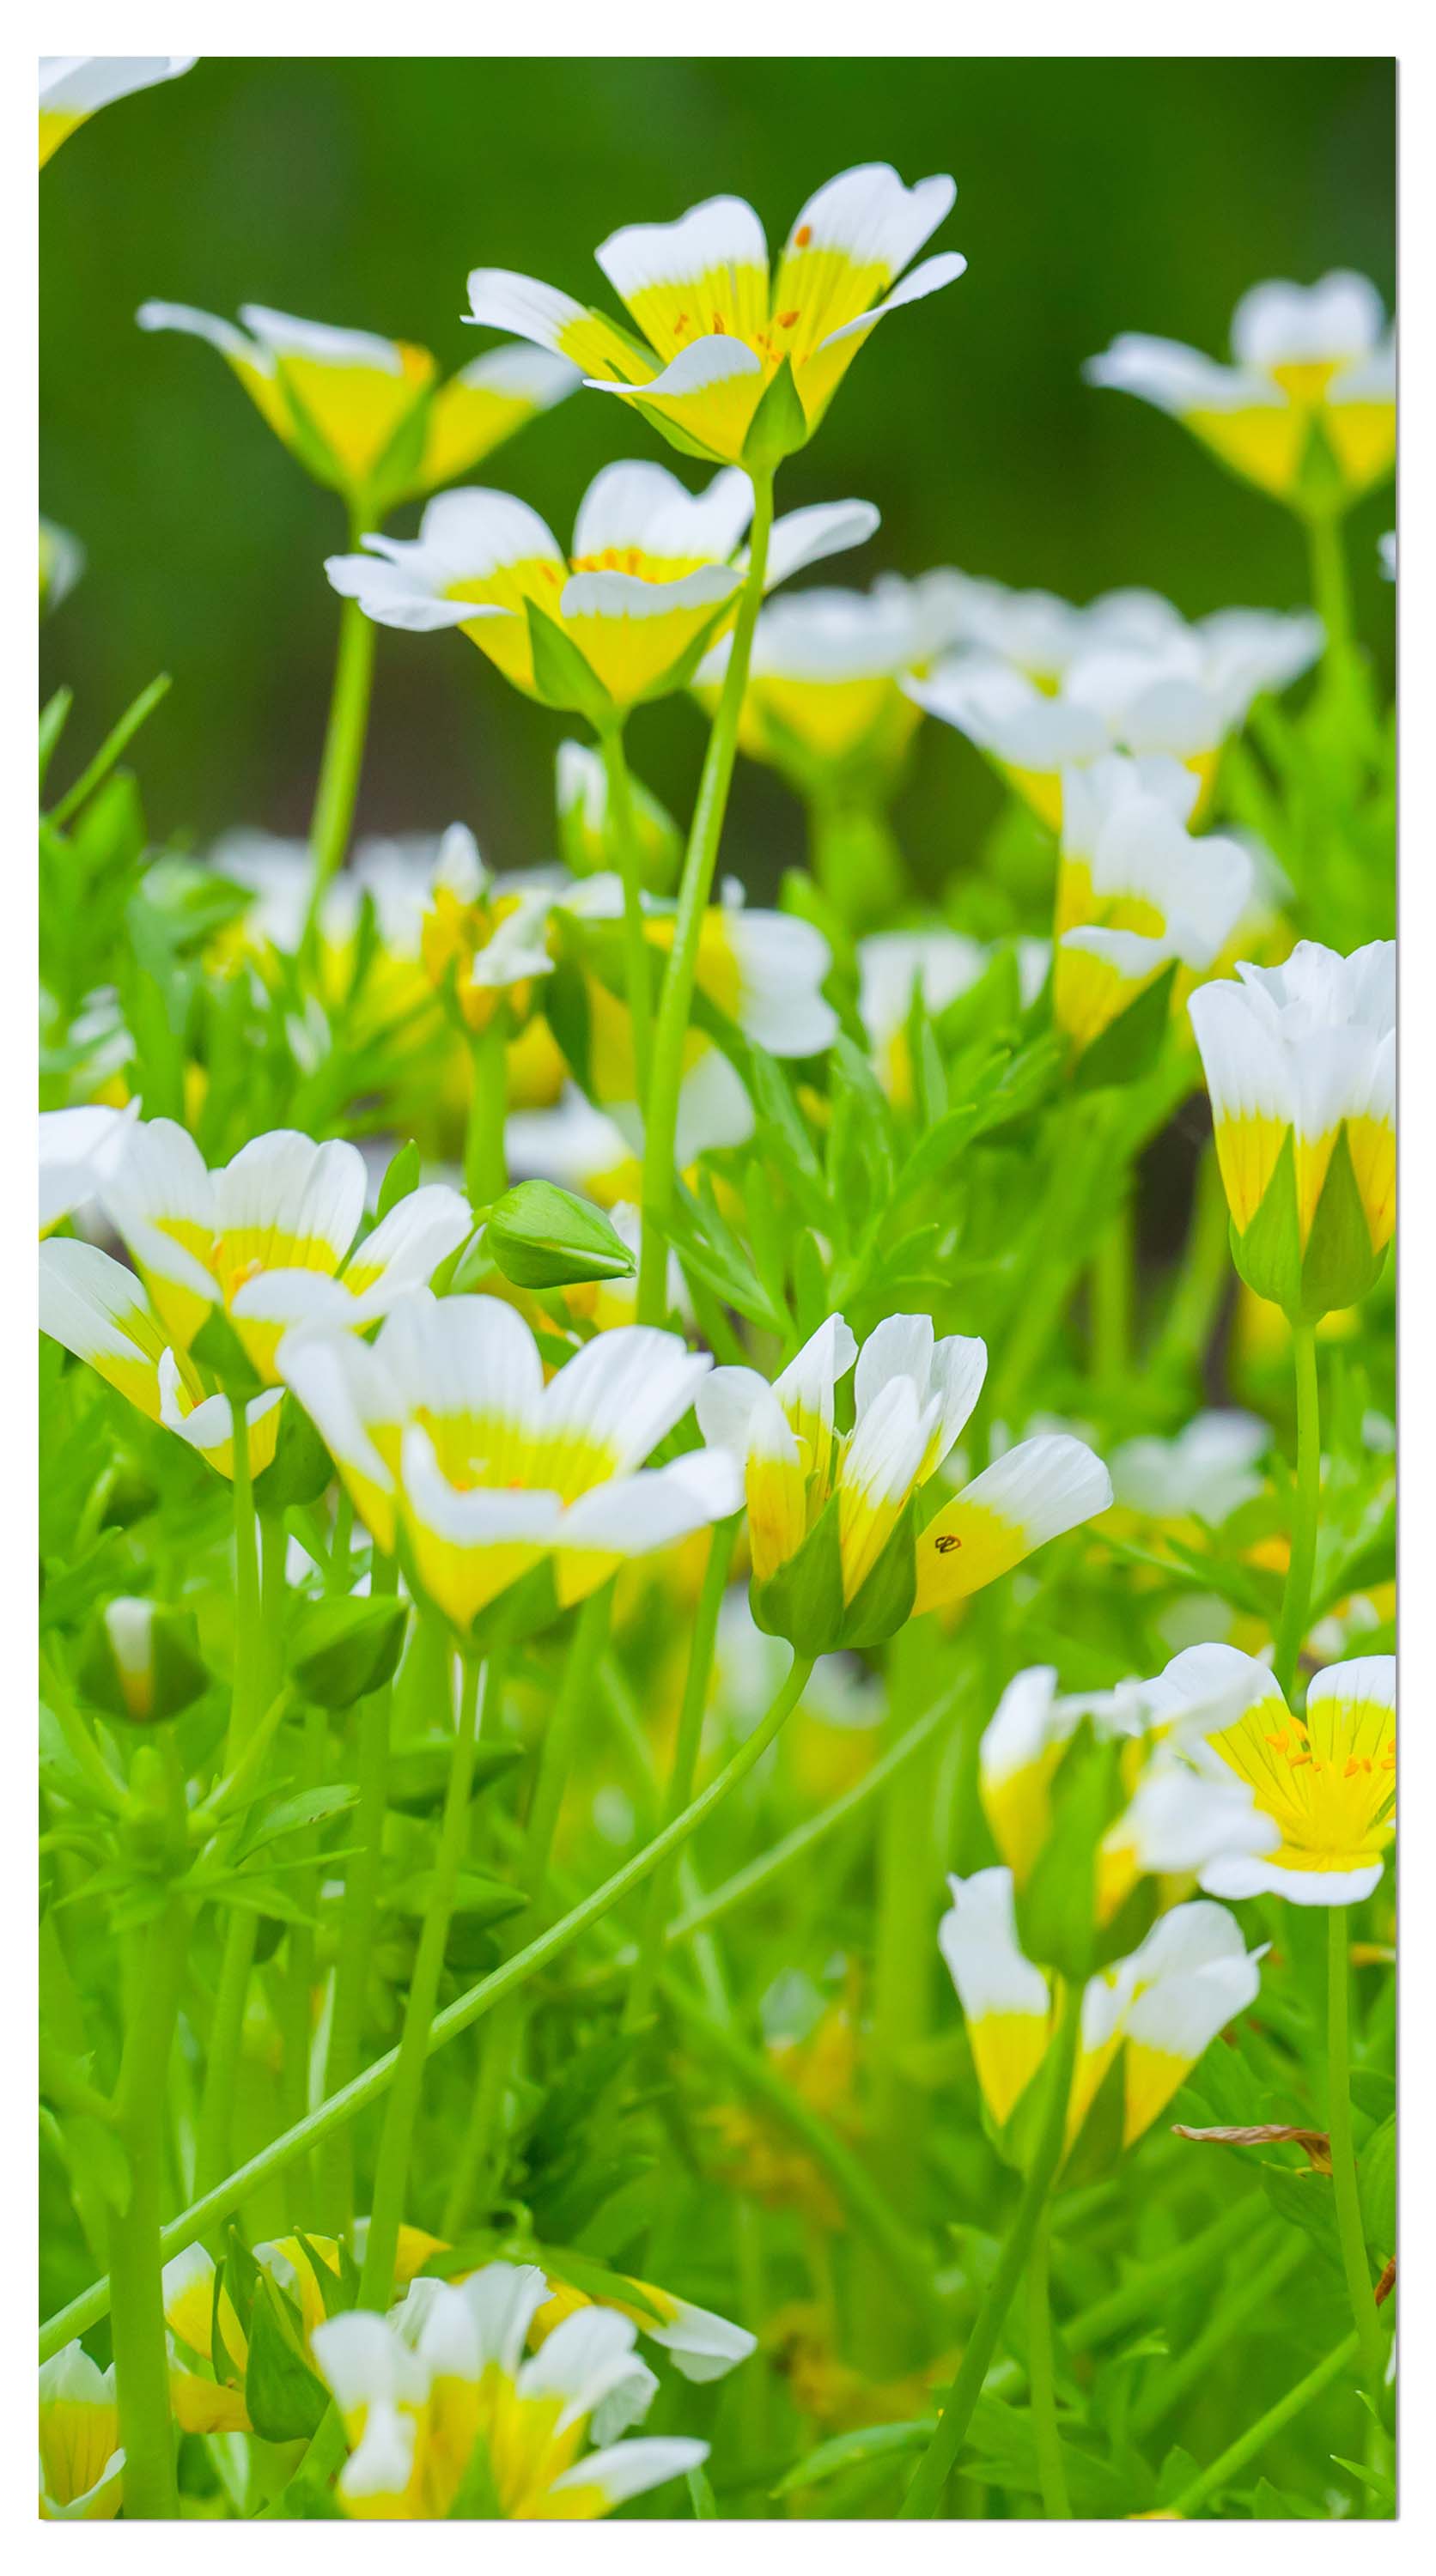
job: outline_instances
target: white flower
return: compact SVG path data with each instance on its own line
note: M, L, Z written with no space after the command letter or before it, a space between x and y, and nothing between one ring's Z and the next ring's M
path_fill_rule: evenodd
M39 163L42 168L68 136L100 109L144 89L177 78L192 68L198 57L181 55L164 57L39 57Z
M123 1151L127 1131L140 1114L138 1100L120 1110L97 1105L42 1112L39 1118L39 1225L42 1236L99 1195Z

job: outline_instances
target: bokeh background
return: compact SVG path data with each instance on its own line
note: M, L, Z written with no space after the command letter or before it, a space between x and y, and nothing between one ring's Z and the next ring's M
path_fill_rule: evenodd
M1237 296L1256 279L1354 266L1394 293L1395 65L1388 60L574 60L206 58L184 81L124 100L67 144L42 183L42 509L83 538L90 569L42 635L42 685L76 688L76 734L88 745L157 669L177 684L139 754L152 830L198 848L235 823L305 830L328 696L337 609L321 559L344 543L340 509L274 440L217 354L194 341L139 333L134 309L152 294L231 315L243 300L425 343L453 367L492 341L460 323L471 265L513 266L603 301L592 248L621 222L665 219L718 190L749 196L776 245L805 195L849 163L887 157L907 177L953 171L959 201L932 246L965 250L970 272L953 290L886 325L853 369L815 443L784 470L782 506L855 494L878 502L885 524L871 547L808 582L946 564L1083 599L1114 585L1152 585L1193 615L1227 605L1297 605L1306 576L1297 526L1144 405L1081 385L1079 363L1122 327L1156 330L1218 352ZM552 761L560 720L518 698L463 637L382 633L360 831L431 830L462 816L500 869L553 854ZM580 393L479 470L531 500L565 539L583 486L611 456L660 451L644 427ZM896 819L920 884L937 892L986 831L997 793L976 755L944 726L926 725ZM723 861L763 891L802 849L800 817L777 780L742 766ZM697 709L681 700L639 713L630 742L636 767L681 815L690 803L704 737ZM1394 511L1388 489L1350 521L1359 621L1379 660L1393 651L1391 592L1376 577L1376 537Z

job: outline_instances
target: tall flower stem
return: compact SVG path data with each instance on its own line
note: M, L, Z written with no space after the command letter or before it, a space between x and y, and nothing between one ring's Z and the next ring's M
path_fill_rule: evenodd
M1349 573L1340 517L1332 513L1315 513L1306 520L1312 599L1326 630L1325 660L1328 670L1343 662L1351 651L1353 637Z
M189 1930L183 1906L176 1898L150 1926L134 1991L135 2013L127 2033L115 2105L118 2128L129 2168L129 2196L123 2209L111 2205L109 2215L110 2286L120 2443L125 2452L124 2500L126 2519L178 2517L174 2436L170 2412L167 2337L163 2310L161 2226L164 2128L168 2070Z
M576 1619L557 1696L545 1731L529 1809L518 1882L532 1909L540 1903L580 1714L593 1703L596 1668L607 1643L613 1588L607 1584L584 1603ZM470 2206L490 2185L495 2161L496 2131L505 2093L522 2046L526 2014L523 2000L517 1997L496 2016L483 2053L466 2136L452 2175L442 2223L447 2236L460 2234Z
M505 1137L507 1102L507 1035L502 1007L484 1029L473 1034L470 1043L471 1087L464 1160L466 1191L473 1209L490 1206L507 1188Z
M738 1521L731 1520L714 1528L693 1628L663 1823L670 1823L691 1801L714 1655L718 1620L736 1541ZM647 2021L664 1956L677 1860L670 1860L655 1871L650 1882L637 1963L629 1988L622 2024L625 2033L637 2032Z
M812 1669L811 1660L797 1656L763 1719L720 1771L672 1823L548 1929L434 2016L422 2041L425 2056L449 2044L545 1968L637 1888L668 1855L677 1850L743 1782L778 1735L802 1693ZM388 2093L398 2078L402 2041L289 2131L276 2138L168 2224L160 2240L164 2260L196 2242L255 2191L290 2169L306 2154ZM43 2360L98 2321L109 2311L110 2283L103 2280L79 2294L41 2328L39 2358Z
M1295 1679L1309 1613L1320 1505L1320 1429L1318 1376L1314 1327L1301 1323L1293 1328L1297 1410L1296 1488L1289 1561L1274 1659L1274 1677L1283 1694L1289 1695Z
M1067 2111L1078 2041L1082 2003L1082 1986L1077 1981L1065 1987L1049 2056L1041 2126L1018 2206L994 2275L967 2342L959 2372L941 2412L938 2424L899 2509L901 2518L932 2518L939 2512L947 2480L959 2456L1011 2303L1023 2274L1063 2152Z
M752 474L755 500L747 578L740 599L728 664L706 754L681 879L673 941L661 993L655 1030L645 1129L642 1198L643 1236L637 1311L640 1322L662 1322L666 1293L666 1256L663 1225L673 1200L678 1103L687 1031L705 911L709 901L735 760L739 725L757 619L762 600L773 513L772 470Z
M381 2140L357 2304L382 2311L389 2303L417 2119L450 1922L468 1830L474 1755L478 1738L480 1675L492 1670L466 1658L455 1739L430 1891L411 1980L393 2085Z
M383 1836L388 1792L392 1683L359 1703L357 1714L357 1760L358 1792L354 1837L357 1848L346 1872L325 2072L325 2094L338 2092L357 2073L365 1996L368 1984L383 1857ZM353 2220L353 2162L351 2136L345 2130L330 2141L318 2165L323 2214L337 2233L346 2233ZM377 1595L397 1590L396 1560L375 1549L371 1587Z
M377 630L355 600L345 600L341 609L338 646L328 721L310 832L311 890L304 945L311 948L316 936L324 894L346 855L355 806L367 731ZM364 534L363 515L351 512L349 543L357 550Z
M1050 2301L1049 2220L1044 2206L1034 2233L1028 2263L1028 2353L1030 2406L1044 2513L1048 2519L1072 2518L1063 2466L1056 2403L1052 2321Z
M263 1558L263 1581L250 1470L248 1428L242 1403L233 1402L233 1494L235 1577L235 1625L231 1707L223 1760L223 1776L232 1774L252 1735L260 1715L282 1615L284 1562L283 1525L276 1523L277 1545L267 1529ZM226 1923L196 2131L195 2186L202 2192L226 2170L245 2011L259 1920L250 1908L231 1907Z
M637 834L631 778L628 770L621 724L604 727L600 737L623 891L626 983L637 1075L637 1098L641 1107L647 1099L652 1043L651 970L642 906L642 856Z
M1362 2376L1372 2405L1380 2410L1384 2373L1384 2340L1377 2312L1360 2202L1350 2103L1349 1986L1349 1932L1347 1907L1334 1905L1328 1912L1328 2124L1334 2196L1343 2268L1360 2350Z
M872 2031L869 2116L872 2164L889 2199L900 2209L917 2208L922 2166L920 2106L907 2071L927 2034L931 1999L931 1964L938 1957L935 1936L942 1877L933 1830L934 1750L925 1759L909 1764L891 1779L882 1800L876 1831L876 1918L871 2008ZM874 2377L895 2376L911 2359L911 2316L895 2307L889 2267L870 2256L858 2274L862 2348ZM886 1668L888 1707L881 1738L884 1754L895 1751L912 1727L928 1649L919 1630L910 1624L891 1641Z

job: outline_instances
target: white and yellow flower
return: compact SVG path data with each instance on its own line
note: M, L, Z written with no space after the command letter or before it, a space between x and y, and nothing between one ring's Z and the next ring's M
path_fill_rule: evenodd
M1176 967L1179 988L1213 967L1252 905L1255 880L1251 855L1238 841L1216 835L1195 839L1186 827L1199 790L1190 772L1171 759L1126 760L1114 755L1064 775L1061 853L1056 892L1053 1004L1055 1024L1078 1048L1085 1048L1167 968Z
M547 939L553 889L531 884L501 885L488 870L466 825L454 824L442 836L418 933L422 963L431 985L451 997L466 1027L477 1032L488 1027L501 1012L510 1030L520 1029L532 1014L537 984L553 970Z
M1067 1433L1042 1433L1017 1443L961 1490L923 1529L917 1544L917 1584L913 1615L951 1605L998 1579L1040 1547L1108 1508L1112 1485L1105 1465L1084 1442Z
M39 1230L42 1237L67 1218L91 1203L102 1191L124 1149L127 1131L140 1113L137 1101L121 1109L91 1104L39 1114Z
M1232 364L1224 365L1180 343L1141 333L1124 333L1083 369L1089 383L1128 391L1180 419L1238 474L1283 499L1308 508L1344 506L1391 471L1396 451L1395 347L1376 288L1360 274L1338 270L1309 288L1275 280L1250 289L1236 307L1231 328Z
M1271 1445L1271 1427L1254 1415L1231 1409L1201 1411L1171 1439L1145 1435L1120 1444L1109 1456L1116 1508L1142 1521L1200 1534L1200 1526L1218 1527L1243 1504L1258 1497L1264 1486L1256 1464Z
M702 2464L708 2445L687 2439L640 2439L586 2451L593 2419L622 2393L628 2414L653 2391L652 2377L634 2355L635 2324L609 2308L587 2307L564 2319L526 2359L528 2330L552 2293L537 2266L494 2263L458 2287L430 2280L417 2285L389 2319L361 2312L329 2318L313 2335L314 2356L339 2408L350 2450L337 2487L345 2511L358 2518L443 2519L469 2502L474 2516L553 2520L591 2519Z
M744 578L740 547L754 504L747 475L725 470L694 496L665 468L635 461L603 468L580 504L568 557L536 511L506 493L468 488L431 501L415 541L366 536L367 553L332 557L325 565L332 585L377 622L416 633L458 627L525 693L598 719L683 685L698 653L732 612ZM807 565L866 540L878 524L878 513L864 501L799 509L773 528L765 586L770 589Z
M39 1324L42 1331L92 1368L150 1420L171 1429L223 1476L232 1479L234 1419L230 1400L222 1394L207 1394L201 1374L187 1355L172 1349L170 1331L134 1272L93 1244L57 1235L40 1246ZM250 1473L258 1476L272 1461L278 1436L281 1389L255 1398L244 1407Z
M1068 2140L1074 2140L1105 2077L1122 2053L1123 2146L1129 2146L1148 2128L1219 2032L1254 2000L1259 1984L1259 1953L1247 1954L1238 1925L1222 1906L1200 1901L1176 1907L1159 1921L1136 1952L1090 1980L1084 1992L1079 2045L1068 2110ZM994 2120L1005 2125L1042 2066L1054 2033L1053 1994L1046 1974L1025 1957L1018 1942L1012 1875L1005 1867L948 1879L954 1903L939 1928L939 1945L964 2011L979 2085Z
M120 2448L113 2365L102 2372L76 2339L41 2365L39 2373L39 2516L56 2520L98 2520L114 2518L121 2504L125 2452Z
M1359 1904L1377 1888L1393 1837L1396 1763L1395 1662L1389 1655L1359 1657L1324 1669L1311 1680L1302 1716L1293 1715L1267 1666L1223 1643L1188 1648L1168 1665L1155 1688L1179 1720L1220 1689L1236 1696L1238 1714L1204 1734L1210 1756L1250 1787L1257 1806L1280 1837L1264 1855L1216 1860L1202 1870L1202 1883L1215 1895L1236 1898L1271 1892L1303 1905Z
M1316 1313L1355 1303L1374 1281L1395 1225L1395 950L1392 942L1376 941L1347 957L1303 940L1280 967L1237 964L1237 981L1202 985L1187 1003L1212 1103L1218 1159L1232 1221L1238 1263L1251 1288L1288 1310L1308 1304ZM1282 1197L1256 1236L1253 1224L1270 1208L1274 1186Z
M1310 614L1223 610L1190 626L1169 603L1153 592L1126 591L1105 595L1081 611L1041 594L1004 593L974 625L991 641L962 651L903 686L919 705L966 734L1054 831L1061 825L1063 775L1112 751L1178 760L1199 782L1198 811L1209 795L1222 745L1241 728L1257 695L1284 690L1315 661L1323 641L1322 623Z
M535 341L583 368L588 385L615 394L684 451L739 464L761 400L786 360L807 436L816 428L854 356L883 317L961 277L967 263L960 254L942 253L901 274L951 209L956 191L951 177L932 177L907 188L887 164L853 168L826 184L799 210L774 273L760 219L745 201L730 196L705 200L675 222L624 227L600 246L596 258L642 338L539 281L503 270L475 269L469 278L470 320Z
M39 57L39 164L41 168L72 133L98 111L124 97L184 75L199 58L192 56L144 57L44 57Z
M540 2344L570 2316L597 2305L613 2310L669 2356L680 2375L696 2385L718 2380L751 2356L758 2344L755 2334L727 2319L648 2282L634 2279L630 2285L640 2293L641 2302L626 2303L617 2297L598 2300L555 2277L550 2280L550 2295L535 2312L529 2337Z
M940 570L913 581L883 575L867 594L836 589L809 590L765 608L756 627L740 723L740 745L749 756L776 766L804 789L843 770L863 769L881 780L896 769L919 720L919 707L898 685L904 678L924 672L952 644L954 631L949 586L959 577ZM706 655L694 682L704 704L716 703L732 645L726 636Z
M575 369L549 354L513 345L488 353L440 385L437 360L425 349L370 333L307 321L252 304L240 308L244 328L186 305L154 300L142 304L136 319L146 331L174 330L206 340L225 358L267 422L316 479L344 494L354 508L387 512L402 500L434 491L464 475L532 418L563 400L580 382Z
M190 1134L173 1122L159 1118L132 1128L104 1193L106 1210L134 1259L170 1342L186 1352L212 1312L227 1314L254 1368L272 1386L277 1343L291 1325L361 1331L428 1278L473 1230L468 1202L447 1184L428 1185L409 1194L356 1246L367 1188L364 1161L357 1148L342 1139L319 1144L297 1131L276 1130L250 1140L225 1168L211 1174Z
M542 1561L551 1562L560 1606L579 1601L632 1558L662 1548L738 1508L742 1491L728 1459L699 1451L652 1470L641 1463L686 1413L711 1363L665 1332L634 1326L598 1334L546 1384L534 1334L514 1309L495 1298L458 1296L436 1301L421 1292L393 1309L372 1346L353 1337L301 1332L287 1338L278 1355L282 1374L320 1430L362 1520L386 1552L402 1538L418 1585L462 1634L490 1601Z

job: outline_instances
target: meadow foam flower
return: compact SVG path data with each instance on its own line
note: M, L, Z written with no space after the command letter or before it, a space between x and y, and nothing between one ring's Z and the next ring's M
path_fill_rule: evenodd
M680 2438L642 2439L586 2450L594 2418L617 2391L653 2388L652 2378L634 2358L635 2324L609 2308L587 2307L567 2317L527 2359L524 2347L534 2318L552 2293L537 2266L493 2263L458 2287L431 2280L416 2285L388 2319L362 2312L334 2316L317 2328L312 2341L316 2362L336 2401L350 2449L337 2488L345 2512L358 2518L443 2519L468 2502L472 2514L510 2519L574 2520L601 2517L629 2498L697 2468L707 2456L707 2444Z
M307 321L254 304L240 307L241 327L186 305L151 299L140 307L136 320L146 331L175 330L208 341L224 357L268 424L317 480L345 495L353 508L381 513L463 476L531 419L564 399L579 383L576 370L546 353L511 345L486 354L440 385L436 358L422 348L371 333Z
M752 512L754 493L746 475L729 469L694 496L665 467L635 461L604 467L580 503L568 556L536 512L509 494L467 488L430 502L415 541L366 536L367 552L330 558L325 566L333 586L377 622L417 633L457 626L525 693L598 720L683 685L702 650L734 607L745 576L740 546ZM865 540L879 524L877 511L862 501L800 509L775 523L764 584L769 590L807 565Z
M1234 1918L1220 1905L1196 1900L1162 1916L1137 1951L1091 1979L1084 1990L1079 2045L1068 2109L1068 2136L1074 2140L1103 2082L1121 2055L1122 2143L1128 2147L1147 2129L1220 2031L1252 2002L1259 1988L1259 1953L1248 1954ZM963 2009L980 2089L995 2122L1005 2126L1042 2065L1054 2032L1053 1995L1047 1974L1024 1956L1018 1940L1012 1875L998 1866L948 1881L954 1903L939 1927L939 1945Z
M1393 1837L1396 1759L1395 1662L1389 1655L1359 1657L1322 1669L1309 1684L1303 1715L1294 1717L1267 1666L1225 1644L1189 1647L1169 1663L1155 1688L1174 1715L1184 1719L1192 1704L1222 1689L1236 1697L1237 1714L1204 1736L1209 1756L1250 1786L1259 1811L1272 1822L1279 1838L1265 1854L1216 1860L1202 1870L1202 1883L1214 1894L1232 1899L1272 1892L1304 1906L1360 1903L1377 1888Z
M989 1582L1047 1537L1087 1515L1109 1491L1104 1470L1078 1441L1030 1442L1010 1454L1016 1469L1004 1479L1007 1460L977 1479L918 1538L915 1597L911 1524L899 1531L910 1501L938 1470L972 1413L986 1373L986 1346L976 1338L936 1338L929 1318L903 1315L887 1318L860 1349L843 1316L828 1317L772 1384L752 1368L719 1367L698 1391L697 1412L706 1440L730 1451L743 1467L758 1622L816 1652L860 1640L875 1617L886 1635L906 1617ZM837 1386L854 1369L852 1429L837 1427ZM965 1562L949 1574L946 1560L961 1552ZM1065 1455L1077 1451L1091 1475Z
M233 1477L234 1414L228 1396L206 1392L205 1380L192 1360L172 1348L169 1328L134 1272L95 1245L56 1235L40 1245L39 1323L42 1331L88 1365L150 1420L172 1430L223 1476ZM273 1389L244 1406L250 1473L257 1477L274 1457L282 1392Z
M182 2251L162 2268L161 2291L168 2343L170 2400L176 2422L184 2432L205 2434L249 2429L244 2386L249 2344L227 2287L220 2285L216 2299L216 2262L203 2246L196 2244Z
M1186 828L1199 791L1195 777L1173 760L1135 762L1112 756L1064 775L1061 850L1056 894L1053 1008L1056 1026L1083 1049L1168 968L1185 978L1211 970L1253 903L1254 875L1250 854L1238 841L1216 835L1195 839Z
M39 1113L39 1232L44 1235L99 1196L123 1152L127 1131L140 1112L137 1101L122 1110L100 1105L88 1105Z
M966 647L902 686L916 703L966 735L1053 830L1061 824L1063 774L1117 750L1136 756L1164 755L1191 769L1200 786L1199 808L1210 792L1221 747L1242 726L1256 697L1285 689L1317 659L1323 640L1321 621L1310 614L1232 609L1189 624L1169 602L1147 591L1123 591L1057 617L1064 605L1041 594L1007 594L1005 614L979 622L984 633L1005 643ZM1043 612L1022 615L1025 601L1040 599Z
M280 1347L279 1368L321 1433L362 1521L386 1553L401 1543L417 1584L462 1634L491 1599L543 1562L551 1564L559 1607L581 1600L626 1562L727 1516L742 1498L729 1460L695 1451L653 1470L642 1463L686 1413L711 1363L668 1333L636 1325L598 1334L546 1384L535 1336L513 1308L490 1296L455 1296L437 1301L422 1292L393 1309L372 1346L352 1337L297 1332Z
M439 846L420 927L420 954L430 983L450 995L467 1028L482 1031L502 1012L510 1028L520 1026L533 1008L536 983L553 970L546 936L553 895L546 889L530 886L501 888L485 865L468 827L456 823L445 832Z
M1142 333L1124 333L1083 369L1088 382L1130 392L1179 418L1238 474L1301 508L1344 506L1391 471L1396 449L1395 346L1376 287L1357 273L1336 270L1310 288L1274 280L1248 290L1234 312L1231 329L1232 365L1222 364L1180 343Z
M941 253L902 273L950 210L956 191L951 177L932 177L907 188L888 164L852 168L826 184L799 210L774 272L760 219L745 201L727 195L706 200L673 222L625 227L601 244L596 259L642 337L537 280L502 270L476 269L469 275L470 320L533 340L583 368L586 382L636 409L681 450L740 464L762 400L785 362L797 406L779 453L811 436L858 349L885 315L961 277L967 263L959 253Z
M681 2377L702 2385L725 2376L754 2352L758 2339L750 2331L715 2313L645 2281L635 2280L631 2284L641 2295L641 2304L606 2297L600 2301L555 2277L550 2283L550 2295L534 2313L530 2339L541 2343L570 2316L597 2305L630 2319L639 2333L668 2354Z
M1166 1525L1218 1526L1263 1490L1256 1464L1271 1445L1271 1427L1253 1414L1226 1408L1202 1411L1170 1439L1144 1435L1122 1443L1108 1455L1116 1507L1142 1519Z
M904 677L926 671L953 639L948 585L957 577L940 570L913 581L882 575L867 594L838 589L809 590L789 597L762 611L756 627L740 721L739 744L749 756L776 766L805 790L843 771L870 773L879 781L895 772L919 719L919 707L898 685ZM705 704L717 703L732 642L725 636L704 656L694 687Z
M62 143L97 111L127 96L181 76L194 66L197 56L160 57L39 57L39 165L42 169Z
M114 2518L121 2504L125 2455L119 2441L113 2365L102 2372L76 2339L41 2365L39 2372L39 2517L46 2520L97 2520Z
M432 1184L410 1193L356 1246L367 1191L364 1159L355 1146L341 1139L319 1144L297 1131L276 1130L252 1139L224 1168L211 1174L191 1135L172 1121L159 1118L132 1128L105 1190L106 1212L131 1253L172 1344L186 1352L213 1312L227 1314L253 1367L272 1386L277 1342L291 1325L362 1331L404 1294L423 1284L473 1229L467 1201L448 1185Z
M1249 1287L1289 1312L1314 1316L1355 1303L1375 1281L1395 1224L1395 950L1392 941L1376 941L1347 956L1304 940L1278 968L1237 963L1237 981L1202 985L1187 1003L1212 1103L1217 1155L1231 1215L1235 1258Z

